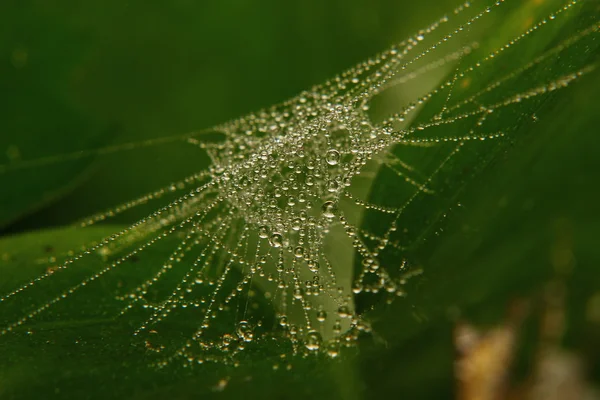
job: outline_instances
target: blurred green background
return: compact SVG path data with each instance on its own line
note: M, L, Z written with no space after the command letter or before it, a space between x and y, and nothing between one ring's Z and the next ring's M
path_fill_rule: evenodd
M277 1L235 1L213 2L179 0L166 2L140 2L6 1L0 7L2 33L0 41L0 87L2 91L0 113L0 164L151 138L182 134L214 125L284 100L327 79L435 20L450 7L440 1L407 2L370 0L281 2ZM92 158L46 166L52 170L40 175L40 167L18 172L20 184L1 197L0 226L12 223L11 231L63 224L172 181L205 165L191 146L176 144L104 157L89 169ZM73 173L83 173L75 191L64 198L57 188L73 185ZM37 207L45 210L27 218L23 218Z

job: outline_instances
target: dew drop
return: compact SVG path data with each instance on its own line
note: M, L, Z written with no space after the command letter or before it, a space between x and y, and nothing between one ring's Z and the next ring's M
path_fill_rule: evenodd
M315 351L319 350L322 340L322 338L319 332L312 330L314 331L309 331L306 337L305 344L306 348L310 351Z
M268 237L269 230L267 226L260 226L258 230L258 233L259 237L264 239Z
M269 240L270 243L272 247L277 248L282 247L283 243L283 237L282 235L278 233L273 233L275 234L272 234Z
M254 334L251 325L246 321L241 321L238 325L236 333L237 333L238 337L244 341L245 342L250 342L254 339Z
M338 310L338 315L342 318L347 318L350 316L350 312L348 307L344 305L345 306L340 306Z
M328 184L327 190L332 193L338 191L340 187L340 186L339 182L335 180L331 180Z
M391 281L393 280L389 280L385 282L384 285L385 290L389 293L395 293L397 289L395 282Z
M297 258L302 258L304 254L304 250L302 246L298 246L294 248L294 256Z
M234 339L230 334L224 334L222 338L222 347L226 348L230 346L230 345Z
M291 225L292 230L297 231L301 230L302 222L300 218L296 218L292 220L292 227Z
M317 320L320 322L324 322L326 320L327 316L327 315L326 311L322 310L320 310L317 314Z
M301 288L298 287L294 289L293 293L293 297L297 300L301 300L303 296L303 292Z
M326 201L322 206L322 212L323 216L330 219L334 218L337 211L337 206L335 202L331 201Z
M318 273L319 271L320 266L318 261L313 260L309 260L307 263L307 265L310 271L314 273Z
M341 332L342 327L341 326L341 322L338 320L334 323L333 328L333 332L336 334L340 334Z
M340 160L340 154L337 150L333 149L330 149L326 154L326 158L325 156L326 161L329 165L334 166L338 164Z
M334 342L330 342L327 346L327 355L332 358L335 358L339 356L339 346L337 342L333 341Z

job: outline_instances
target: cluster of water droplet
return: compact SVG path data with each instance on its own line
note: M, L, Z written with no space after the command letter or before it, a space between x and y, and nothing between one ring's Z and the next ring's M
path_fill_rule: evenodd
M131 226L63 263L61 270L96 252L109 261L104 268L0 330L1 335L12 331L74 293L162 241L177 237L177 244L168 259L148 273L149 277L119 297L126 304L123 313L139 308L146 314L135 334L146 337L147 348L164 354L165 346L154 343L154 338L176 313L189 313L195 325L188 339L159 363L164 366L179 356L191 363L229 359L249 346L274 335L288 341L294 353L309 354L321 351L336 358L342 347L354 345L359 334L370 330L369 325L355 312L353 298L359 293L379 293L392 298L403 296L405 280L415 274L401 258L394 265L382 264L382 251L403 251L397 240L399 218L416 196L435 192L429 187L431 179L468 141L502 137L503 132L485 133L478 131L494 111L564 87L584 73L584 69L483 106L477 100L547 58L562 51L580 38L598 31L597 24L531 62L512 71L462 101L450 105L451 93L456 83L547 23L543 21L475 63L456 73L454 77L378 123L369 116L370 101L385 90L459 58L471 51L469 46L403 76L403 72L501 4L501 0L479 12L431 46L414 55L428 35L450 20L446 16L416 35L352 69L284 103L213 128L224 139L209 143L192 136L188 141L204 150L212 162L209 169L84 221L87 226L131 208L182 190L193 189ZM407 187L408 196L401 201L375 205L367 200L358 178L373 166L390 169ZM433 145L448 142L453 146L437 168L417 179L411 166L387 153L397 144ZM446 90L444 108L433 118L408 128L403 125L420 105ZM451 137L428 137L419 134L428 129L469 119L477 121L469 132ZM381 231L364 231L361 218L366 209L383 215ZM52 271L0 298L4 303L56 272ZM161 283L177 272L179 277L166 293L156 294ZM264 315L264 302L274 310L273 322ZM455 10L456 16L470 7L467 2ZM351 255L340 261L345 250L334 249L345 245ZM555 15L562 13L577 2L571 1Z

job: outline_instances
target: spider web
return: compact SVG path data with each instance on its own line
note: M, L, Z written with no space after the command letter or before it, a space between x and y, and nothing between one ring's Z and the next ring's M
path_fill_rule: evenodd
M37 319L58 316L61 304L83 295L95 285L118 282L119 317L134 321L133 335L142 338L148 349L159 353L159 367L181 358L189 363L232 360L252 344L277 338L289 352L307 355L322 352L336 358L343 347L354 346L359 335L370 331L366 309L357 309L356 296L371 296L389 301L406 295L405 282L422 271L404 255L420 242L448 206L436 204L447 188L465 183L474 173L458 175L464 153L489 154L475 166L481 168L510 140L513 128L502 121L526 110L595 69L595 64L573 65L556 73L547 66L599 31L598 21L573 31L565 38L490 79L487 69L499 64L507 53L525 50L531 36L542 35L580 6L577 1L563 3L506 42L487 46L476 43L460 43L467 32L513 1L505 0L478 7L465 3L415 35L372 58L283 103L193 134L48 157L0 166L0 174L86 157L183 140L211 159L209 168L80 221L81 230L145 204L156 204L156 211L126 228L52 265L45 273L1 296L2 315L15 316L0 325L0 335L17 334ZM396 101L381 108L394 111L380 112L374 106L431 72L440 70L450 77L402 105ZM122 283L115 277L126 264L140 257L152 260L150 267L137 273L138 279ZM46 292L45 301L31 305L25 294L35 290ZM93 259L101 263L92 271L78 267ZM156 248L169 249L168 257L153 257ZM46 286L59 279L59 287ZM544 68L551 72L532 74Z

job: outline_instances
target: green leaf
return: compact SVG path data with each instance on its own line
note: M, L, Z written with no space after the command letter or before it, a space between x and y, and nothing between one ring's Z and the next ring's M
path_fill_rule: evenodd
M591 100L600 89L600 75L594 71L577 83L543 100L525 99L512 109L495 111L491 120L486 120L476 131L506 133L505 137L482 142L442 143L437 146L438 156L431 156L431 152L399 145L392 154L424 173L433 194L421 193L407 206L398 223L403 232L395 238L408 248L400 256L426 272L407 286L407 298L369 312L376 337L388 345L364 344L370 350L361 352L363 378L374 396L397 392L412 398L453 398L456 349L451 339L457 318L489 326L501 324L509 306L517 300L537 298L550 282L564 282L567 295L567 345L581 355L598 346L597 327L583 316L600 285L597 265L600 253L592 238L598 237L600 221L593 209L600 199L600 192L594 183L600 179L598 158L593 154L600 143L595 132L600 120ZM561 57L538 64L481 98L480 104L492 104L515 93L521 93L586 65L597 65L599 52L596 38L585 38L565 51ZM508 49L469 84L480 89L564 42L574 27L585 23L586 18L569 20ZM382 170L373 186L370 202L390 205L390 199L404 199L416 192L415 188L406 193L408 185L388 170ZM472 94L457 83L448 102L448 92L443 92L423 108L415 124L426 122L446 105L458 103ZM438 127L416 136L441 138L461 136L474 126L452 124ZM502 25L494 31L494 37L512 37L515 21L527 17L524 4L514 17L504 16ZM599 378L597 354L596 350L583 361L596 367L590 376L597 382ZM365 230L380 225L382 220L373 212L364 222ZM531 360L535 345L531 345L519 357ZM444 166L441 161L458 147L459 152ZM556 259L562 250L568 252L567 262ZM398 264L398 254L393 254L385 261ZM374 306L362 299L363 310ZM453 80L454 71L446 79Z
M172 398L187 398L191 396L234 396L303 398L307 396L350 398L354 396L345 380L353 374L352 359L333 363L325 357L310 357L294 356L282 344L272 340L249 343L241 358L216 363L208 361L191 369L175 362L161 369L151 364L168 357L169 353L164 353L132 335L135 318L128 314L117 318L123 304L115 299L115 294L130 281L138 279L140 272L154 266L153 259L168 257L171 246L164 246L122 266L117 277L84 287L84 293L75 293L55 308L51 318L41 316L26 328L7 334L0 343L0 377L2 398L33 398L43 393L45 398L159 398L165 396ZM71 250L88 247L120 228L107 226L81 230L69 228L22 235L3 239L0 243L2 279L0 290L5 293L14 288L17 284L44 273ZM25 307L61 293L72 284L91 274L106 262L100 255L87 255L87 262L74 264L75 271L55 271L51 279L43 282L8 308L3 304L2 322L20 318ZM182 318L172 320L174 329L182 329L197 322ZM231 347L239 344L236 338Z

